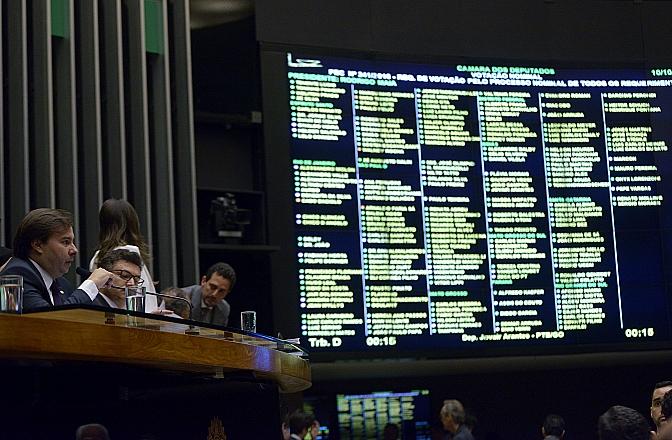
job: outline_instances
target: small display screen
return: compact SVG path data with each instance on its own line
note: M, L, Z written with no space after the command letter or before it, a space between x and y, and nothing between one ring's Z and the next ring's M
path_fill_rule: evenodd
M394 392L386 391L367 394L337 395L338 431L340 440L383 439L384 429L397 431L400 439L431 440L430 411L429 390L413 390L406 392Z

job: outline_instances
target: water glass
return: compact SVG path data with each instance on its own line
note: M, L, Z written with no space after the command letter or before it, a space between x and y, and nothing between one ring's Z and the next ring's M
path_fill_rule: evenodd
M23 283L23 278L19 275L4 275L0 277L0 312L13 313L21 313L22 309Z
M145 312L145 298L146 288L141 286L125 286L126 307L128 311Z
M256 333L256 311L242 311L241 314L241 329L249 332Z

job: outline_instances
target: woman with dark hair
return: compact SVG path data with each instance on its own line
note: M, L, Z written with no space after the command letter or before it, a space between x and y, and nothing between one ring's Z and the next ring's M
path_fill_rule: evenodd
M140 231L139 218L133 206L127 200L110 198L106 200L100 208L99 217L100 226L98 248L90 263L90 270L97 268L99 259L110 251L116 249L125 249L140 255L142 262L141 278L147 293L156 293L155 285L149 272L147 265L151 260L149 248ZM155 312L158 307L156 295L147 295L145 299L145 312Z

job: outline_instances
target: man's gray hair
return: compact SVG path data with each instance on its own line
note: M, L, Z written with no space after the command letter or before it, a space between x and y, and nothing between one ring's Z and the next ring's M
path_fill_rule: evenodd
M465 419L465 411L463 406L461 402L457 400L452 399L448 400L444 400L444 404L441 410L441 416L450 416L455 423L459 425L463 424Z

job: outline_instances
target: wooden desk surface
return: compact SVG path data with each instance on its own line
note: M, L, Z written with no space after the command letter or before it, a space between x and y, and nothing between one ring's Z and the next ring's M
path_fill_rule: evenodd
M75 309L22 315L0 314L0 359L19 359L85 361L117 363L146 366L151 368L209 374L217 376L236 371L252 372L257 378L275 381L282 392L295 392L305 390L311 386L311 376L309 362L297 356L273 349L274 345L262 339L230 332L201 329L201 335L184 334L185 325L115 314L113 323L106 323L106 313L102 311L81 309Z

